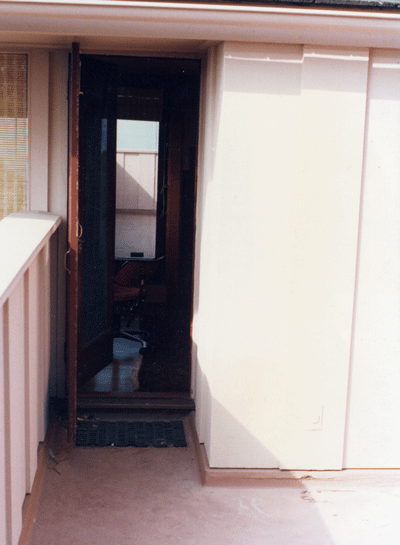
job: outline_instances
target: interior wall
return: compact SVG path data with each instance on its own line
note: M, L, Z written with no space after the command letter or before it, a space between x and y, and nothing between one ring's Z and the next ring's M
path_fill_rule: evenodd
M340 469L343 464L343 456L356 265L369 51L332 48L225 43L218 48L208 72L205 120L212 111L213 134L206 125L203 138L205 167L202 171L201 211L198 218L201 230L197 245L198 308L195 314L194 335L199 370L196 401L200 434L206 448L211 467L278 467L290 469Z
M353 468L400 468L400 433L398 416L400 412L400 259L399 251L400 241L400 52L393 50L376 50L371 53L369 72L363 190L361 214L359 259L354 331L354 345L350 380L347 439L344 467Z
M155 258L156 234L156 228L158 155L155 151L125 150L117 152L116 197L115 256L120 257L130 257L131 252L143 252L145 258Z

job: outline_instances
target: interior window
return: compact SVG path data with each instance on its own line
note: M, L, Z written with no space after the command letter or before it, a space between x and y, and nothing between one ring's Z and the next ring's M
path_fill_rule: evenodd
M134 257L155 258L156 254L157 193L159 137L159 121L117 119L117 165L116 188L116 227L115 250L116 257Z

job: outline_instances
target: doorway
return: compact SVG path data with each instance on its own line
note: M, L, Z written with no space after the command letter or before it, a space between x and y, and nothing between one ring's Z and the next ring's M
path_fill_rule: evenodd
M70 179L69 230L70 258L68 339L69 389L69 420L75 421L76 408L194 408L190 393L195 191L199 107L200 61L195 59L82 55L75 49L75 68L72 62L72 81L75 69L79 134L78 142L71 143L71 168L76 170L76 184ZM122 266L130 262L139 262L141 267L153 267L146 279L140 278L140 298L125 306L116 303L114 281ZM117 335L120 330L140 330L136 342ZM121 347L129 352L128 357L118 357ZM74 148L79 159L74 161Z

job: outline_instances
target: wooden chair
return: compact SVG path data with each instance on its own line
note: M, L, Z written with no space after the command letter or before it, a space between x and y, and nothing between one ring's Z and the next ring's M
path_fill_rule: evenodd
M114 337L121 337L141 343L143 348L147 348L146 333L140 329L141 316L146 295L145 284L155 273L164 259L164 256L154 260L127 260L122 266L115 276L114 281ZM131 331L129 328L135 318L139 324L139 329ZM122 328L122 320L124 313L126 325Z

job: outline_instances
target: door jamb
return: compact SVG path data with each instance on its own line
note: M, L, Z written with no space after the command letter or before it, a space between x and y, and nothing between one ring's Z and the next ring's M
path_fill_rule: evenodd
M68 240L67 319L67 361L68 413L68 442L75 443L76 425L77 383L76 379L77 371L77 358L79 342L79 334L80 328L78 323L81 292L80 286L81 280L81 266L79 256L81 243L80 239L81 233L79 217L79 201L78 197L79 185L79 105L80 83L80 44L73 42L72 47L70 80L70 94L71 98L69 132L69 173L68 196Z

